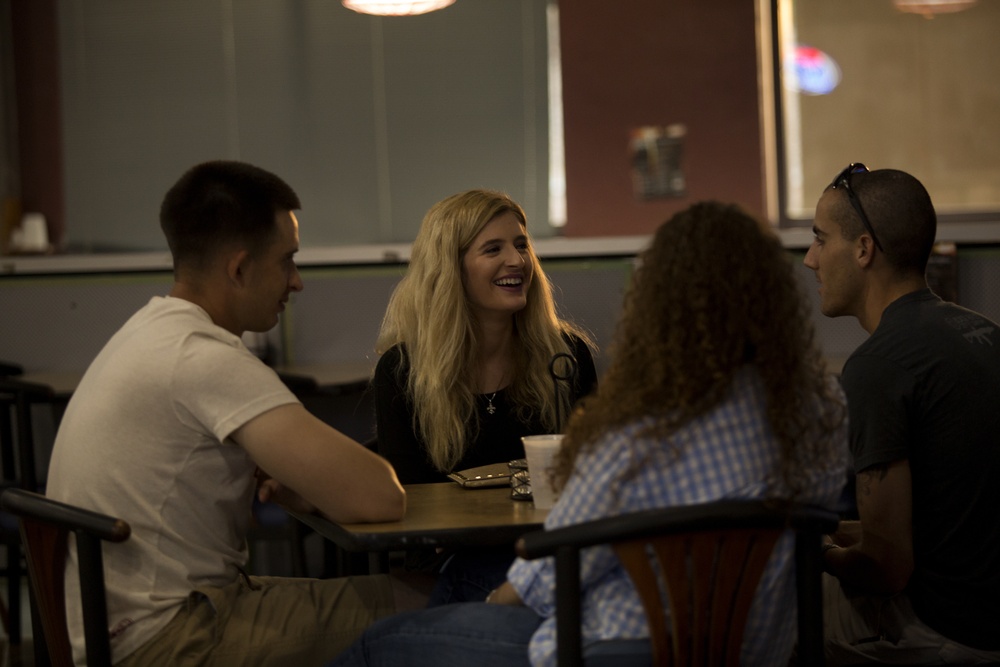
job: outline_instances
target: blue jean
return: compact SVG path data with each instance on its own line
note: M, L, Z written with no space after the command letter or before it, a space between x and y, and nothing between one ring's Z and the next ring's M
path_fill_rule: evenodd
M478 667L499 667L528 666L528 643L542 620L528 607L489 604L472 602L447 605L394 615L377 622L368 628L357 642L338 657L328 667L370 666L375 667L439 667L454 665L474 665Z
M489 593L506 581L506 574L515 556L513 549L475 549L458 551L449 558L439 576L428 602L428 607L461 602L483 602Z

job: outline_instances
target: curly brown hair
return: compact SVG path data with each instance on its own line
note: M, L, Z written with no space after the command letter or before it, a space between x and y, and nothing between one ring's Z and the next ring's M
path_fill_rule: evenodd
M704 201L676 214L658 229L649 248L640 256L611 350L612 362L595 393L581 402L568 423L564 443L553 467L554 483L561 488L571 474L576 457L593 446L605 432L645 418L653 417L640 435L658 436L665 441L685 424L709 412L724 400L738 370L752 363L760 377L767 397L767 418L781 449L781 475L794 497L804 484L804 468L824 459L818 433L832 433L843 421L846 411L826 378L825 363L814 345L810 311L798 288L791 259L770 227L736 206ZM819 425L815 423L817 397L826 408Z

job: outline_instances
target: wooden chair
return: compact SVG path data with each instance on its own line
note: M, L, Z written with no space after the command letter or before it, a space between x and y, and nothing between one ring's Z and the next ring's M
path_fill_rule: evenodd
M125 521L55 501L33 492L22 489L6 489L0 497L0 507L19 518L29 575L49 657L55 667L72 667L73 663L67 623L65 600L65 568L68 551L68 533L75 533L79 565L86 646L87 664L92 667L111 666L111 659L102 551L102 541L121 542L129 538L131 528Z
M13 377L0 376L0 469L2 473L0 491L7 488L19 488L38 491L40 487L36 470L36 456L31 407L37 403L50 403L54 400L52 390L47 386L23 381ZM16 518L0 511L0 542L6 550L6 566L0 570L7 580L7 608L0 601L0 614L12 645L19 645L21 641L21 609L22 558L21 539Z
M700 505L647 511L526 535L517 543L518 554L527 559L555 556L558 652L559 666L582 665L579 569L581 548L608 543L614 548L639 593L650 625L650 656L652 665L738 665L747 617L757 586L778 538L788 529L796 531L795 552L798 610L798 653L800 664L823 665L823 645L820 535L834 531L838 522L838 514L817 507L749 501L723 501ZM618 660L604 652L609 664L621 664L623 658ZM668 599L661 599L660 579L664 582Z

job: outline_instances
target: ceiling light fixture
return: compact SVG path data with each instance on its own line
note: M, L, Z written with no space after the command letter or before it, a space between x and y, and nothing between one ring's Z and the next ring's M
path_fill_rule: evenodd
M455 0L411 0L407 1L399 0L342 0L343 6L359 13L383 16L399 16L418 15L441 9L453 4Z
M969 8L976 4L978 0L893 0L893 4L897 10L908 13L914 13L919 14L927 18L933 18L935 15L958 12Z

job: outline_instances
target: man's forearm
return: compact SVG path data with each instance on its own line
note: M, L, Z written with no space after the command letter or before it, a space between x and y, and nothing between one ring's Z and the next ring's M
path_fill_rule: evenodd
M888 463L870 466L857 474L857 506L861 521L842 522L832 539L840 548L829 548L824 553L825 569L846 585L862 593L876 595L890 595L903 591L913 571L911 481L908 460L902 459Z

